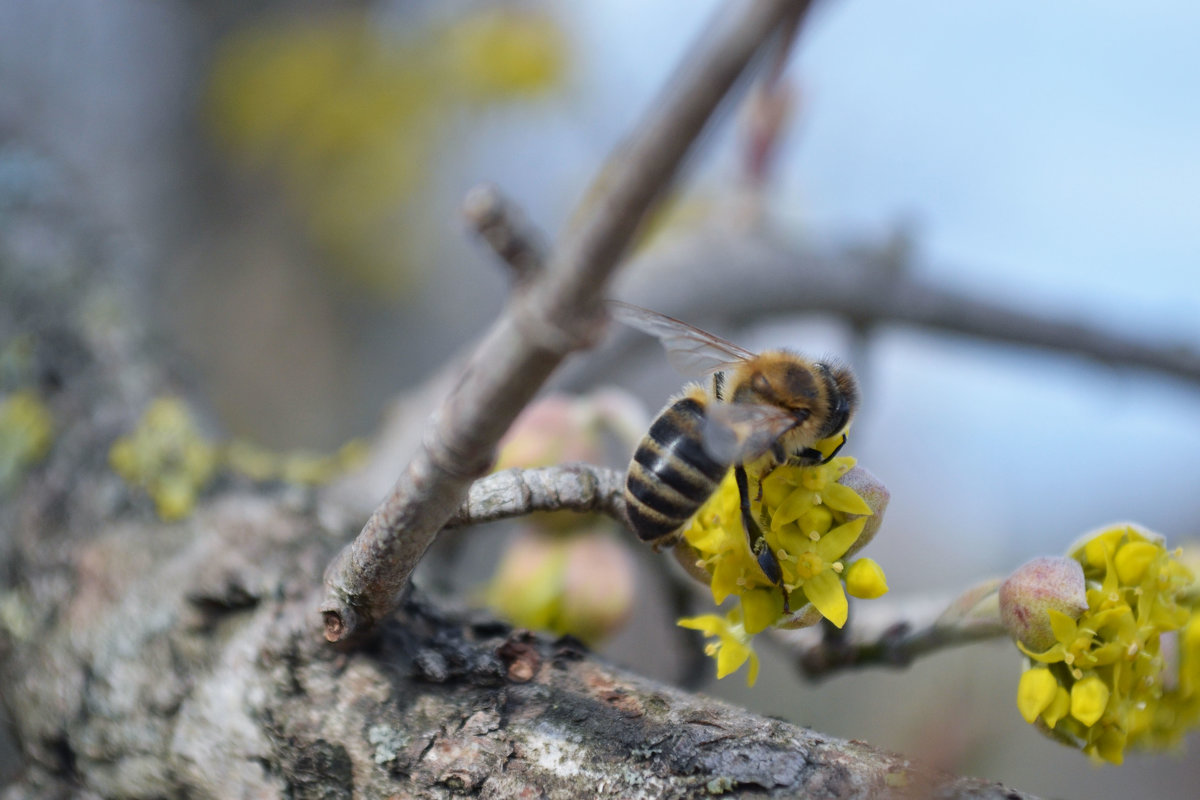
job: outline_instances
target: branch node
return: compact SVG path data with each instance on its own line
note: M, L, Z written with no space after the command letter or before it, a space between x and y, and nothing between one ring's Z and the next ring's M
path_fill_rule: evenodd
M495 185L485 183L473 187L466 195L463 202L462 213L466 222L512 270L513 276L518 285L525 284L542 273L546 262L545 249L541 235L527 222L518 207L501 193Z

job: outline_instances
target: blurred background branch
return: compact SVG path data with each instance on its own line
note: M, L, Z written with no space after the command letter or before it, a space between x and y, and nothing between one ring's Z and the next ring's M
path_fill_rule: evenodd
M736 229L718 225L672 237L635 258L619 283L618 296L688 320L718 319L730 327L776 315L815 313L834 315L867 334L879 326L898 325L970 337L984 341L1037 348L1090 359L1111 366L1154 370L1193 383L1200 383L1200 350L1183 341L1157 343L1119 333L1104 327L1071 320L1069 311L1053 316L937 285L915 268L911 239L901 231L878 249L858 245L840 250L797 244L768 231ZM570 383L612 375L629 356L626 348L615 348L579 367ZM628 336L624 347L633 347L637 340Z

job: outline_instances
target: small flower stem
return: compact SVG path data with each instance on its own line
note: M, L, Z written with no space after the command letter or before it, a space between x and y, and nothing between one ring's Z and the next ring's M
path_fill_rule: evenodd
M820 626L793 631L775 630L771 639L794 655L797 668L809 679L823 678L843 670L874 666L905 667L919 657L947 648L1008 635L997 616L988 611L981 613L965 613L961 598L954 599L915 596L861 604L854 608L848 625L836 637L824 636ZM972 589L964 597L972 597L977 591Z

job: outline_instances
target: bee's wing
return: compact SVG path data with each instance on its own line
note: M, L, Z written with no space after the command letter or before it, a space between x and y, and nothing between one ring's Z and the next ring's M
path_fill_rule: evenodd
M755 354L726 340L676 319L642 307L618 301L609 301L609 308L614 318L628 325L658 338L666 349L668 360L675 369L686 377L699 377L731 368L741 362L753 358Z
M752 460L766 452L782 435L802 421L794 414L776 406L747 403L713 403L708 407L702 432L703 445L708 454L721 463L739 463Z

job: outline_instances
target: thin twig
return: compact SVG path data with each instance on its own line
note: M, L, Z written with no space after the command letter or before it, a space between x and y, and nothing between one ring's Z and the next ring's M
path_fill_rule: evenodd
M573 463L550 467L527 469L514 468L493 474L472 484L463 503L445 524L446 528L497 521L544 511L572 511L582 513L596 512L608 515L622 525L628 526L624 508L623 492L624 472L583 463Z
M828 636L819 626L794 631L772 630L771 640L783 645L794 657L797 668L809 679L825 677L840 671L873 666L906 667L917 658L942 649L1008 635L997 618L990 614L967 615L946 612L962 602L962 598L921 596L872 601L856 604L845 630L835 637Z
M470 190L463 203L462 213L469 226L477 232L500 258L512 268L517 283L527 283L538 275L546 263L545 245L539 232L526 220L520 210L491 184L482 184Z
M795 0L758 0L752 4L730 3L737 16L692 50L630 140L608 160L582 202L576 218L557 245L546 268L525 290L515 293L500 318L482 340L457 384L433 418L423 445L356 539L326 569L326 594L321 606L327 640L337 642L355 638L392 610L411 573L437 533L462 502L471 481L483 474L493 460L495 446L514 418L568 354L595 341L604 321L600 297L645 214L665 189L711 115L782 19L809 5Z

